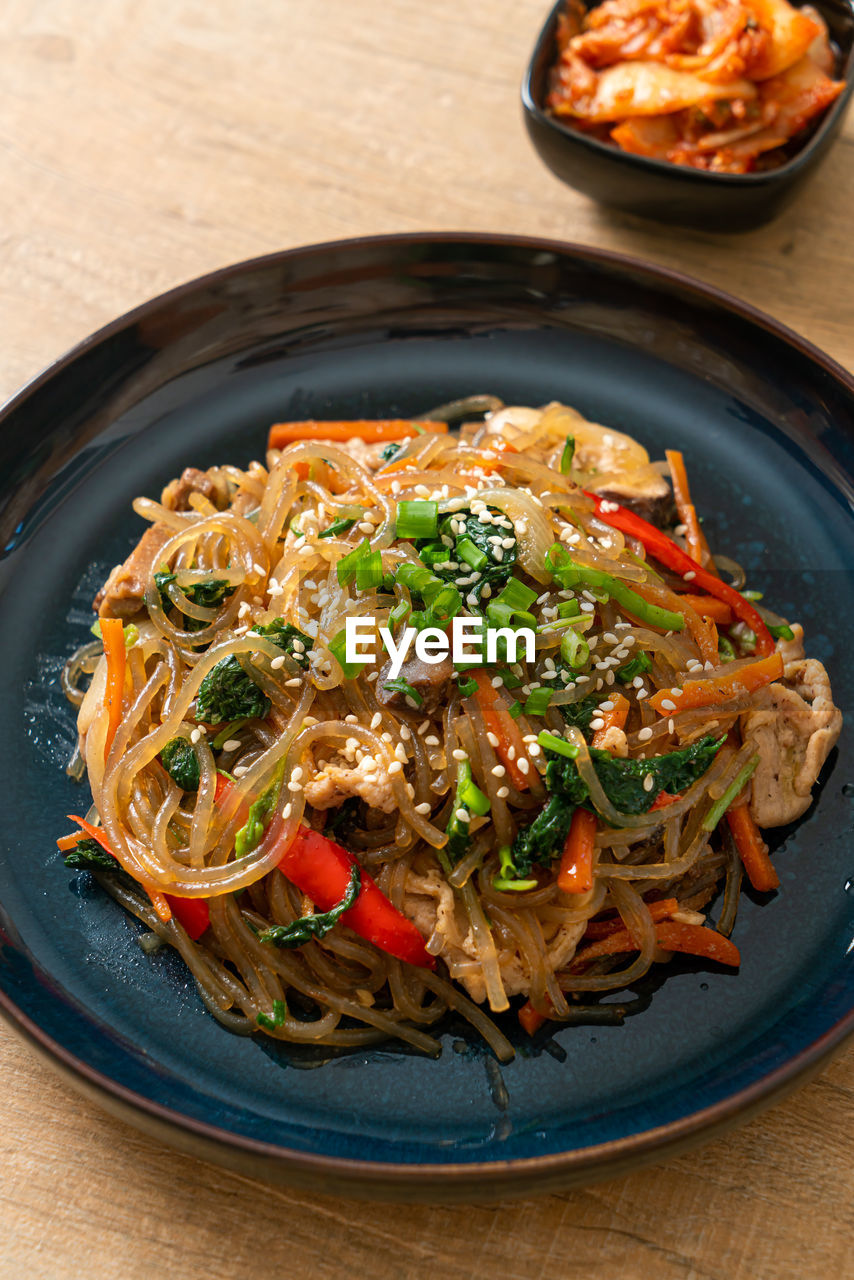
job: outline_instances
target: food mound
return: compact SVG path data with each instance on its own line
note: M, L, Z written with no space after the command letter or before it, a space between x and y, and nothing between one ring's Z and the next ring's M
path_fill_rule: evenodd
M570 0L557 28L558 59L552 70L547 106L554 115L602 141L608 141L633 154L720 173L745 173L777 167L791 157L786 147L839 96L845 84L834 79L835 57L823 18L811 5L796 9L785 0L609 0L587 11L577 0Z
M802 629L763 608L735 562L712 556L692 501L681 453L654 464L641 444L558 403L531 409L473 396L413 421L289 422L272 427L265 463L186 470L156 501L139 497L133 507L150 525L97 595L97 639L70 658L63 683L78 709L79 753L69 770L91 783L93 807L59 843L68 866L87 870L144 925L143 950L168 944L181 952L208 1010L234 1032L344 1048L395 1037L429 1054L440 1050L432 1028L449 1008L469 1019L503 1060L514 1050L492 1017L517 1000L520 1022L531 1033L546 1020L620 1019L620 1005L597 1003L679 952L732 967L740 963L733 932L743 874L761 892L779 884L760 831L800 817L842 723L822 664L804 655ZM450 635L467 628L475 637L465 655L440 651ZM354 657L346 638L354 620L375 644ZM714 926L705 912L723 886Z

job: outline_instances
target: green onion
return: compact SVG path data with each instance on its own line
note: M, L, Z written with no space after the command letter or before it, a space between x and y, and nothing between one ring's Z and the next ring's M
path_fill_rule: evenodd
M355 578L358 566L370 551L370 545L367 537L339 561L337 567L337 577L340 586L345 586Z
M584 637L572 627L567 627L561 641L560 652L562 660L573 669L579 669L588 661L590 654L590 646Z
M285 1003L280 1000L274 1000L271 1015L262 1012L257 1015L257 1024L269 1030L273 1030L282 1025L286 1015Z
M493 887L500 891L527 891L538 887L537 879L522 880L516 879L516 870L512 860L511 846L504 846L499 850L500 874L493 878Z
M398 502L396 522L396 537L404 539L419 539L435 537L438 530L438 502L421 500L405 501Z
M400 600L391 610L389 616L389 621L392 628L396 627L409 614L411 607L409 603L405 600Z
M560 472L565 475L570 472L576 445L574 437L567 435L565 444L560 461Z
M488 562L488 556L468 537L457 538L455 549L455 553L458 559L462 561L474 570L481 570Z
M423 704L423 696L407 681L401 677L389 681L383 684L383 688L392 692L398 692L411 699L419 709Z
M515 674L510 668L505 667L496 671L496 675L500 677L504 686L510 690L516 689L524 683L523 679Z
M736 652L734 647L730 640L725 635L719 635L718 640L718 652L725 662L733 661L736 657Z
M462 607L463 603L461 592L454 587L449 585L441 589L432 599L429 606L428 612L435 621L444 623L455 617Z
M562 602L557 605L559 618L576 618L580 616L581 612L579 602L575 599Z
M542 687L532 691L528 697L524 706L524 711L526 715L530 715L543 716L548 708L552 695L552 690Z
M638 676L651 669L652 663L649 655L645 652L639 653L616 673L616 678L622 683L626 684L630 683Z
M545 565L565 589L573 589L583 585L596 599L612 598L628 612L641 621L665 631L682 631L686 622L683 615L651 604L616 577L603 571L575 562L563 546L556 542L546 554Z
M514 719L518 719L522 714L524 709L523 704L518 701L514 701L507 709L510 716Z
M330 641L328 646L330 651L339 663L345 678L355 678L368 663L367 659L358 662L350 663L345 660L346 644L345 630L341 630Z
M511 577L493 603L511 608L513 611L528 610L537 598L537 592L528 587L517 578Z
M458 680L458 686L459 692L462 697L470 697L477 691L478 687L477 681L472 678L464 680Z
M363 556L356 566L355 578L358 591L374 589L381 586L383 575L381 554L379 550L372 550Z
M347 532L356 522L356 518L342 518L335 521L323 531L318 534L318 538L322 539L334 537L341 533Z
M485 816L490 810L490 802L488 798L476 785L470 777L459 787L458 794L459 801L473 813L479 816Z
M775 640L783 639L789 641L794 640L794 633L792 629L788 624L778 625L776 626L768 624L767 629Z
M537 738L537 742L542 748L574 760L579 752L579 748L573 744L558 736L547 731L541 731Z
M722 817L758 766L760 757L757 752L747 762L737 774L729 786L719 799L711 806L702 823L703 830L713 831Z

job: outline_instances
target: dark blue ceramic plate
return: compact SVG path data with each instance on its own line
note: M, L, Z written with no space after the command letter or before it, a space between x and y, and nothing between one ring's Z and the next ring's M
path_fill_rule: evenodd
M744 957L738 974L681 963L629 994L633 1012L623 1027L568 1027L529 1041L514 1030L518 1057L500 1068L461 1025L448 1025L438 1062L389 1048L328 1058L231 1036L204 1012L180 963L169 954L146 958L136 943L137 926L85 878L63 869L53 842L87 798L63 773L74 731L57 682L63 660L86 635L92 591L141 533L129 502L138 493L154 493L183 467L259 456L270 421L282 417L406 415L465 393L487 391L527 404L558 398L645 441L656 456L669 444L684 449L713 545L739 557L776 610L805 622L811 652L829 664L838 701L850 711L854 678L847 639L852 633L854 383L830 360L768 319L706 287L612 254L549 243L482 236L407 236L297 250L224 270L153 301L89 339L25 390L4 411L0 435L0 541L2 557L0 764L7 800L0 879L0 1008L16 1027L79 1087L115 1112L184 1149L258 1173L345 1194L456 1199L528 1193L620 1171L639 1159L659 1157L750 1114L804 1077L853 1029L852 737L845 733L809 815L774 841L782 891L765 903L745 897L734 934Z

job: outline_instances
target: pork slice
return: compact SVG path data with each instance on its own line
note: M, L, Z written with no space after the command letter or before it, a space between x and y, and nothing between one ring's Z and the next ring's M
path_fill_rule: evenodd
M100 616L122 618L132 617L142 609L144 593L159 560L162 549L173 535L173 531L165 524L155 523L148 528L128 558L121 564L114 568L95 598L93 606Z
M415 657L404 662L397 679L405 680L423 698L419 710L430 716L435 715L448 701L455 672L451 657L445 657L439 663L429 664ZM391 661L382 668L376 687L378 700L382 704L390 707L405 705L406 695L396 690L385 690L385 683L391 679Z
M229 497L227 481L216 472L206 472L190 467L184 470L179 478L173 480L162 490L161 501L163 506L170 510L181 511L189 510L191 505L189 501L190 495L194 492L200 493L210 501L217 509L222 510L227 506Z
M743 741L753 743L760 757L752 782L750 812L760 827L776 827L792 822L803 814L810 805L812 788L841 731L842 715L834 703L826 670L818 660L801 658L786 663L783 679L768 686L755 695L753 706L741 716Z

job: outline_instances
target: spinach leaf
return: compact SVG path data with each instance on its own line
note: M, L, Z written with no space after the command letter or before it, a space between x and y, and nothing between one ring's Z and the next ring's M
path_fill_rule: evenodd
M640 652L616 673L617 679L622 683L627 684L640 675L651 669L652 663L649 655L645 652Z
M266 636L292 657L296 663L305 669L309 666L308 652L313 648L313 639L291 624L285 623L280 617L265 624L256 624L251 628L251 632ZM295 648L295 640L302 645L301 649Z
M327 912L313 914L302 918L286 926L276 925L258 933L258 940L263 943L268 943L280 948L294 948L304 944L313 938L320 939L328 933L346 911L355 903L361 888L361 870L357 862L353 862L347 887L341 900Z
M592 694L572 704L561 704L556 707L567 725L577 727L587 736L590 730L590 723L598 708L602 694Z
M417 543L418 554L424 564L437 576L456 586L458 577L469 578L476 574L476 580L461 589L466 596L472 594L480 602L484 587L489 586L492 595L510 579L517 557L518 549L515 531L491 524L482 523L477 516L464 509L441 518L438 528L439 538ZM504 539L513 538L513 547L497 549L488 539L499 535ZM489 507L490 514L512 521L496 508ZM478 569L471 568L472 548L477 555ZM442 567L450 561L459 567L451 569ZM442 538L450 540L452 545L448 545ZM459 526L460 521L464 527L457 533Z
M92 838L83 837L75 847L64 855L64 865L68 868L76 870L97 870L116 871L120 870L120 865L113 855L102 848L100 844Z
M202 681L197 700L196 720L211 724L243 718L263 718L268 714L271 704L269 699L244 670L236 656L231 654L215 665Z
M383 448L380 454L380 459L384 462L388 462L394 459L398 453L402 450L402 444L398 442L391 442Z
M160 754L160 760L167 772L178 785L186 791L197 791L200 783L200 769L198 759L191 743L185 738L175 737L165 745Z
M517 878L523 879L529 876L534 865L549 866L561 853L569 831L576 805L556 791L531 824L518 832L512 846L512 862Z
M220 579L211 579L181 589L190 601L198 606L212 608L222 603L224 599L235 591L235 586L227 581ZM154 573L154 582L160 593L162 605L165 611L175 606L164 589L177 581L177 574L165 568Z
M677 794L693 784L710 766L723 741L707 735L688 746L666 754L645 759L623 759L611 756L608 752L591 748L590 753L597 774L607 797L618 810L635 815L647 812L661 791ZM546 772L547 786L575 805L589 802L588 788L579 774L574 760L560 757L549 761ZM654 781L649 789L644 788L644 780L650 776Z

